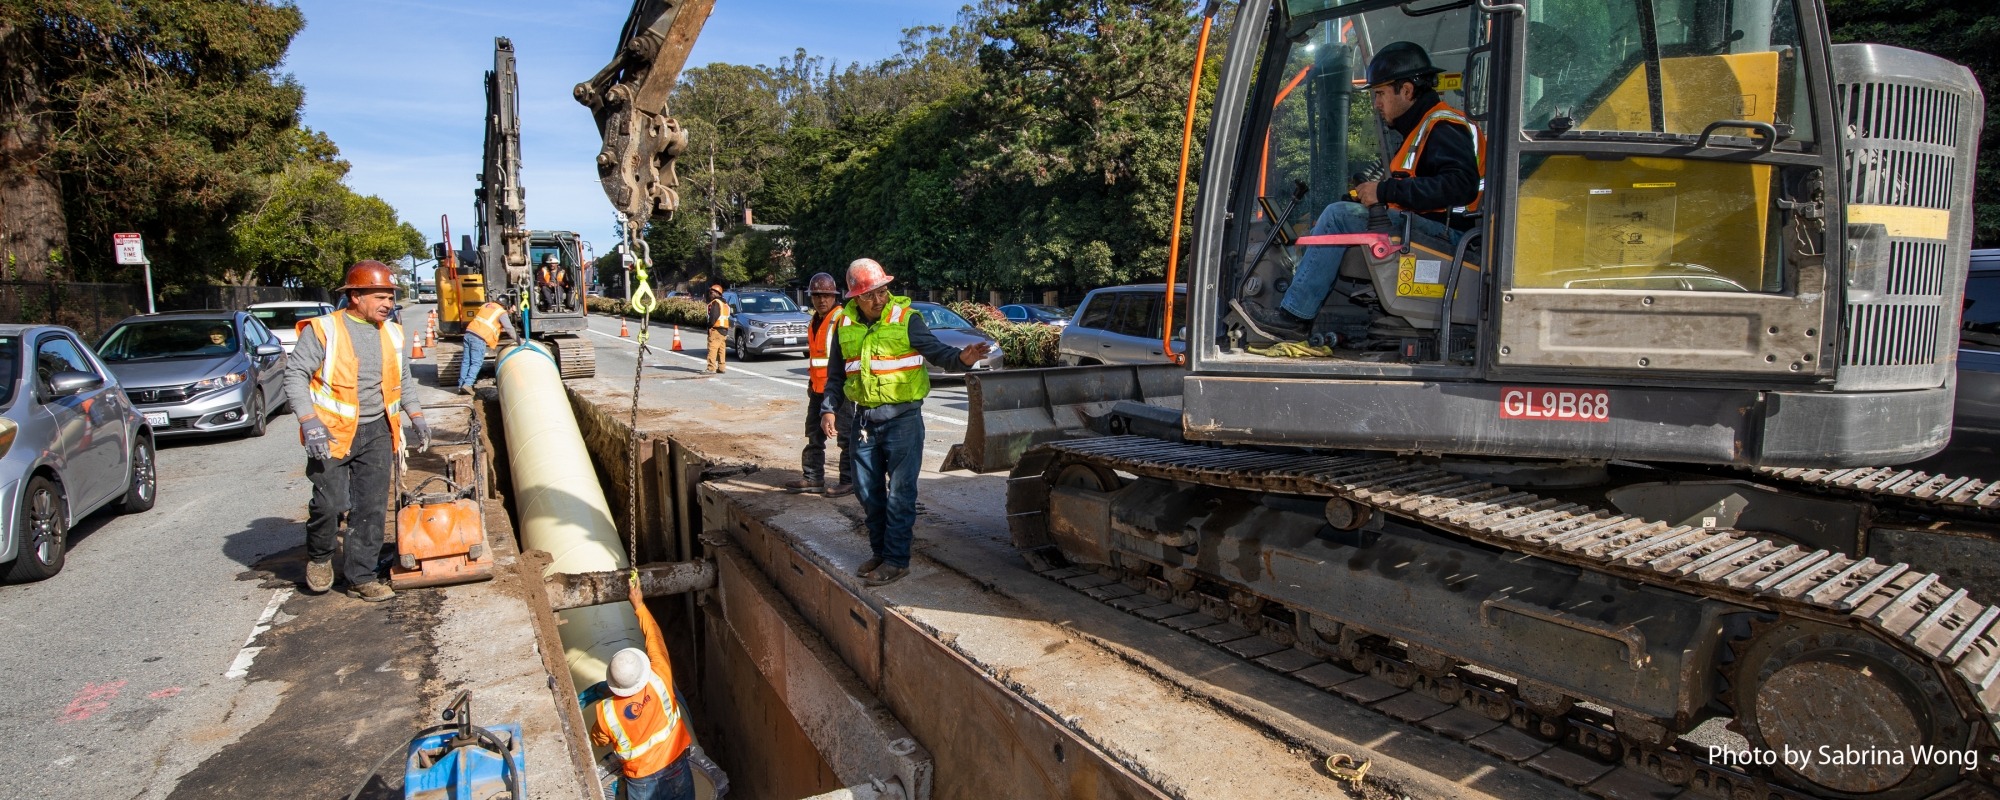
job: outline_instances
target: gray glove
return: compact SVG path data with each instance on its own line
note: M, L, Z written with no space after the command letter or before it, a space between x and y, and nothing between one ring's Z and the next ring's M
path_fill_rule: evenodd
M303 441L309 457L322 460L330 458L331 434L325 424L315 417L302 419L300 423Z
M427 452L431 442L431 436L429 427L422 414L412 414L410 418L416 437L416 444L418 452Z

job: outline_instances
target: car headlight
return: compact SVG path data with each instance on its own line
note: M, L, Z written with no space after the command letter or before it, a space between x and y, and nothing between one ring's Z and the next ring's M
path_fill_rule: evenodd
M240 384L249 379L248 371L227 374L203 380L191 385L189 391L196 394L222 389Z
M746 320L747 325L753 328L764 329L768 327L770 323L768 321L759 319Z

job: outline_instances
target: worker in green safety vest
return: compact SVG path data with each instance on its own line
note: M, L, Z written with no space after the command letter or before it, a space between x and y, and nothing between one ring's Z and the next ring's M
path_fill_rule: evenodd
M931 389L927 364L958 372L1001 355L984 341L959 349L941 342L929 329L921 314L913 310L909 298L889 294L890 277L874 259L855 260L847 270L846 304L829 353L821 422L827 436L837 436L836 421L840 398L845 397L856 405L854 464L856 497L864 508L872 555L857 571L869 586L880 586L899 579L908 572L915 517L916 491L925 435L920 405Z

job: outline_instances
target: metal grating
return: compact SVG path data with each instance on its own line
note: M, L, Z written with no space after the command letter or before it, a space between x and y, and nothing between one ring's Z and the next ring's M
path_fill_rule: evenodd
M1868 204L1947 209L1951 206L1952 190L1955 184L1955 159L1947 154L1921 153L1893 149L1857 148L1847 153L1849 177L1847 201L1851 204Z
M1938 297L1945 292L1947 271L1947 247L1944 242L1925 240L1891 240L1890 257L1884 290L1889 295Z
M1843 121L1858 138L1878 138L1955 148L1959 141L1960 96L1932 88L1893 83L1854 83L1839 87L1839 95Z
M1842 354L1841 366L1909 366L1935 363L1938 353L1938 336L1939 308L1934 305L1913 305L1851 304L1848 308L1848 340Z

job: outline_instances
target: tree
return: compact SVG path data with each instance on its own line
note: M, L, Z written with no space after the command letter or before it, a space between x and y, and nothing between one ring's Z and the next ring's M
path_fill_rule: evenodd
M392 207L378 197L358 195L343 183L350 165L338 157L338 150L322 133L297 128L288 133L293 144L280 171L252 177L249 190L258 203L235 217L230 229L233 245L222 279L234 284L336 286L348 265L366 259L390 262L406 256L426 258L426 237L413 226L399 221Z
M207 279L215 268L211 256L231 250L228 217L255 202L251 176L280 170L302 98L301 88L276 70L304 19L296 7L263 0L0 0L0 235L0 245L21 277L122 278L126 272L110 263L110 233L129 229L145 236L157 278L167 285Z

